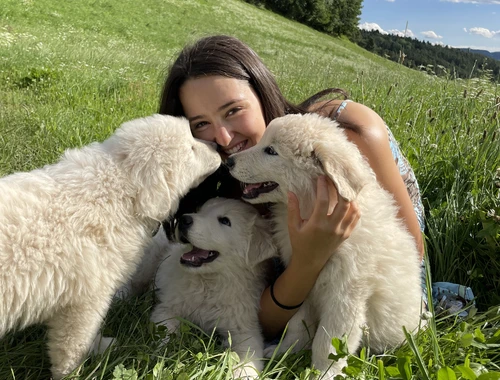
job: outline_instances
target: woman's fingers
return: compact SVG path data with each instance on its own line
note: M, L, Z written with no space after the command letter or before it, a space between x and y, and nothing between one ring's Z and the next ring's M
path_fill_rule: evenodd
M299 229L302 223L300 212L299 202L297 196L292 192L288 192L288 228L291 229L295 229L295 230Z
M328 178L326 181L328 190L329 198L329 204L328 211L327 215L331 215L333 212L338 202L339 198L337 189L332 181Z
M333 229L338 231L342 231L344 226L346 216L348 215L351 208L351 202L349 202L342 197L338 197L337 202L333 211L327 218L329 223Z
M337 249L350 235L359 220L360 213L356 202L349 202L338 195L333 183L325 177L320 177L317 183L317 197L311 217L307 219L301 219L298 197L294 193L288 192L288 229L294 258L303 265L318 265L323 266Z
M356 202L352 201L353 202L349 202L349 208L342 220L340 227L343 232L344 239L345 238L349 237L351 233L356 226L360 218L360 213L359 208Z
M338 192L333 182L325 176L320 176L317 182L317 197L313 213L310 220L316 221L319 225L323 225L333 232L341 236L348 237L356 225L360 217L358 205L355 201L350 202L338 195Z
M316 229L318 233L321 230L328 234L333 234L342 240L350 236L360 217L359 209L356 202L350 202L339 196L337 191L332 181L325 176L319 176L317 182L317 194L312 216L307 220L302 220L300 213L300 206L297 196L291 192L288 193L288 224L289 230L294 230L298 231L304 228L311 228Z
M316 200L313 212L311 216L311 219L315 220L325 216L328 214L330 200L329 197L329 191L326 176L320 176L317 180L317 189Z

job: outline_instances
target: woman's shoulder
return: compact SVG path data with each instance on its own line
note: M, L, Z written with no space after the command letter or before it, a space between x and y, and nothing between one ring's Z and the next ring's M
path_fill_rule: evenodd
M341 127L345 128L349 138L357 140L356 137L374 141L375 142L381 139L387 141L388 135L386 124L380 116L372 109L360 103L337 99L320 101L309 106L309 112L315 112L323 116L332 118L338 122Z
M328 100L322 100L314 103L309 106L308 109L309 112L314 112L326 117L330 117L336 113L342 103L346 101L341 99L330 99Z

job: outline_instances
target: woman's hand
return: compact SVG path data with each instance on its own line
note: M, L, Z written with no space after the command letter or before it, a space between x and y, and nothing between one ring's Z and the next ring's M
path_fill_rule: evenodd
M295 194L289 192L288 207L288 226L292 251L292 257L285 270L274 283L274 296L282 304L287 306L298 305L303 302L313 287L321 271L328 260L339 246L348 238L359 220L360 214L356 202L348 202L338 197L337 190L331 181L325 177L319 177L317 185L317 198L312 215L308 220L303 220L300 215L299 203ZM290 319L299 309L295 308L291 310L279 307L272 299L269 287L263 293L261 299L259 317L265 336L271 339L280 334Z
M299 265L323 267L334 252L350 235L360 218L360 213L356 202L348 202L339 196L333 182L324 176L320 176L317 182L317 196L313 212L308 220L301 219L298 199L294 193L288 192L288 226L293 255L291 260L296 260Z

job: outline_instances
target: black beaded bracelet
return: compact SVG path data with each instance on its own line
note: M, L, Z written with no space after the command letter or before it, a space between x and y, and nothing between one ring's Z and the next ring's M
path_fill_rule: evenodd
M300 304L293 306L287 306L282 304L275 298L274 291L274 282L273 282L270 287L270 294L273 301L277 306L285 310L293 310L299 308L303 303L302 301Z

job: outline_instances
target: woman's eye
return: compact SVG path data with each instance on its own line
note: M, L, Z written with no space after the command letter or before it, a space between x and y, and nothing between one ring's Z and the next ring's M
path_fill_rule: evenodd
M241 107L237 107L230 109L227 114L227 116L230 116L236 113L242 109Z
M219 223L220 223L227 226L231 226L231 223L229 218L225 217L218 217L218 219Z
M264 152L269 155L278 155L278 154L272 146L267 146L269 147L264 148Z
M200 122L195 124L191 126L192 131L196 131L202 129L208 125L208 122Z

